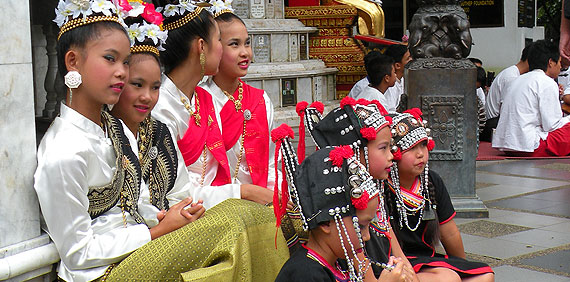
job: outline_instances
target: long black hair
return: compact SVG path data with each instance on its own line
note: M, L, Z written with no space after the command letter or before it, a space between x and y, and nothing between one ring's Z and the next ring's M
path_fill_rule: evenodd
M190 42L197 38L201 38L209 44L210 34L215 30L215 23L212 15L206 9L202 9L192 20L180 27L168 31L168 37L165 43L165 51L161 51L160 57L165 69L165 73L168 73L178 66L188 58L190 49ZM168 4L177 4L179 1L167 0L153 0L154 5L157 7L164 7ZM183 17L184 16L176 15L178 16L165 17L164 22L165 25L173 22Z

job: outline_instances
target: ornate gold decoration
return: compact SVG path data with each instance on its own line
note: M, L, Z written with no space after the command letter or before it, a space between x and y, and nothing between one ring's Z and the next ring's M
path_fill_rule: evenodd
M61 26L60 31L58 35L57 40L59 40L62 35L66 32L75 28L85 25L97 22L109 21L114 22L121 23L118 17L116 16L89 16L85 18L83 18L83 17L70 20Z
M188 101L186 97L187 96L181 96L180 99L186 109L194 119L197 126L200 127L201 125L201 121L199 101L197 94L194 91L194 95L196 102L195 109L196 110L192 111L191 106Z
M131 46L130 49L131 53L152 53L158 56L159 56L159 52L157 48L155 46L147 45L134 45L136 46Z
M199 6L194 10L194 11L187 14L181 18L173 22L164 24L163 27L166 30L173 30L181 27L186 24L192 20L201 12L203 8Z

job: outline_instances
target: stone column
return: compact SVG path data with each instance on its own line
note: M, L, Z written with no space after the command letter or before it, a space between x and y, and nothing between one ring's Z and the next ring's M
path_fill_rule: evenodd
M39 206L33 186L33 176L36 165L36 149L34 113L34 94L33 83L30 11L28 1L12 0L4 0L5 6L11 8L0 10L0 15L6 24L0 31L0 39L5 46L0 53L0 94L2 103L0 103L0 196L0 274L0 280L9 279L16 281L26 280L51 271L51 265L54 261L54 245L48 245L49 237L41 234ZM47 265L39 266L46 258L50 261ZM57 261L57 252L55 252L55 261Z
M488 217L488 211L475 192L475 161L477 154L477 132L478 128L476 90L476 68L467 58L471 47L471 36L469 32L469 23L463 9L459 6L460 0L417 0L420 7L412 19L410 26L410 51L415 60L406 66L405 80L408 97L408 108L417 107L421 109L431 129L431 134L435 142L435 148L430 154L430 168L442 176L453 202L454 206L460 217Z

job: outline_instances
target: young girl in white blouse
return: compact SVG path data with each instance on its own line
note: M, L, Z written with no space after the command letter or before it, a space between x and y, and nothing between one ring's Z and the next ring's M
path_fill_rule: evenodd
M37 152L38 164L34 183L49 235L55 243L61 259L58 271L59 278L68 281L90 281L108 274L112 267L141 246L200 217L205 209L200 205L193 205L188 209L183 209L193 201L187 198L171 208L169 212L160 214L161 222L149 229L140 213L147 205L148 191L140 189L140 168L137 158L129 148L122 123L103 110L104 105L117 103L128 77L129 39L120 19L117 15L117 7L110 1L81 1L59 0L55 21L60 27L57 50L60 72L68 89L66 103L61 105L60 114L54 121L42 140ZM80 16L73 19L73 13Z
M219 11L214 11L215 19L219 26L223 51L218 73L199 85L211 94L222 135L232 179L232 183L253 184L273 190L275 185L274 146L270 139L269 133L273 126L273 104L264 90L255 88L243 82L240 78L246 75L252 58L251 38L244 23L239 17L232 13L231 7L227 6Z

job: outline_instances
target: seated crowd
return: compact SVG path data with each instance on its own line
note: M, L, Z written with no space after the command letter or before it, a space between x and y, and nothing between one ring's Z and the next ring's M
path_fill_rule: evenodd
M193 5L188 1L156 0L148 3L137 0L59 0L55 21L60 28L57 50L61 76L67 87L66 101L39 145L34 185L45 221L45 228L55 244L61 259L58 268L58 279L69 281L182 280L203 281L495 281L492 269L484 263L467 260L461 237L454 220L456 214L443 179L428 167L429 154L435 145L419 108L405 109L404 68L412 59L406 44L392 44L384 52L370 51L364 58L367 75L334 110L323 116L323 103L298 102L296 110L300 117L300 147L292 148L293 130L285 125L277 127L273 122L273 105L267 93L242 81L252 60L251 38L243 21L233 13L230 0L209 6ZM561 71L558 50L542 40L525 49L520 62L498 74L487 94L485 70L477 66L476 88L481 138L494 131L493 146L516 155L570 155L570 118L563 116L559 101L570 99L555 81ZM304 137L305 128L319 149L305 158ZM441 246L444 254L434 251Z

